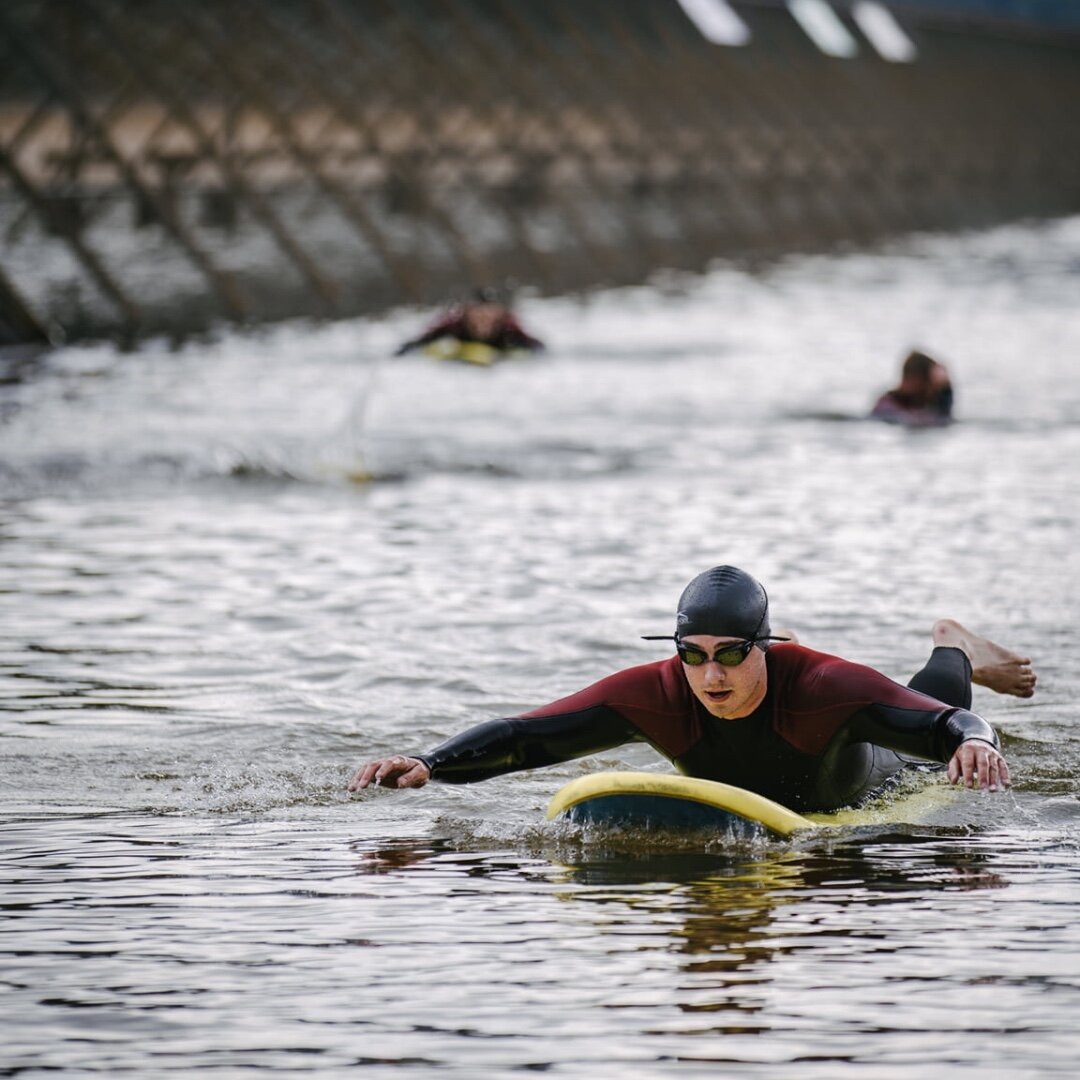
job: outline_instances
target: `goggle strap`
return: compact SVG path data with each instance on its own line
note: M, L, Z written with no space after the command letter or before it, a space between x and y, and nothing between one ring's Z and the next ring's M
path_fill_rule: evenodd
M743 640L749 640L755 644L761 641L769 641L790 642L792 638L770 635L766 635ZM641 635L640 640L652 640L677 641L680 639L675 635Z

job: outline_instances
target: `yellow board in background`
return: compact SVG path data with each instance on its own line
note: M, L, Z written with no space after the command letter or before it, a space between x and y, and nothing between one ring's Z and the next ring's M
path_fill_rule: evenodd
M491 366L495 361L508 355L505 351L481 342L464 341L451 337L437 339L424 346L423 351L427 356L435 359L456 361L481 366Z

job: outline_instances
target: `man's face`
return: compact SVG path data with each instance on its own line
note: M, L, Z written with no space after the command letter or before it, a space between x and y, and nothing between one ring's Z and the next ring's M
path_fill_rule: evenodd
M468 331L479 339L485 339L496 331L502 315L502 308L496 304L478 303L465 309L464 318Z
M683 669L691 690L711 715L721 719L738 719L750 715L764 699L767 687L767 671L764 652L755 646L738 666L725 666L711 659L721 647L739 642L744 639L703 635L693 635L681 639L683 644L698 649L710 658L700 665L683 664Z

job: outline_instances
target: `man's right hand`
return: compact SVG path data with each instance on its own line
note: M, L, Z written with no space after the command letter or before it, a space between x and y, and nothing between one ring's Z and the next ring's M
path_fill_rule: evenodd
M347 790L354 792L365 788L373 782L377 785L389 788L412 788L424 786L430 779L430 769L419 759L397 755L393 757L370 762L360 768L350 781Z

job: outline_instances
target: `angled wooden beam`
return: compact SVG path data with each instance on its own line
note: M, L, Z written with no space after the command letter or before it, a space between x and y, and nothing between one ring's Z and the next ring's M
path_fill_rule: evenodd
M107 130L85 106L81 92L62 65L58 63L41 48L33 36L24 32L0 5L0 26L16 44L19 54L34 70L43 83L62 100L79 126L94 140L103 157L113 165L125 184L148 205L152 206L162 224L208 281L227 314L234 319L244 318L245 310L234 281L219 270L197 243L166 201L142 182L135 168L114 146Z

